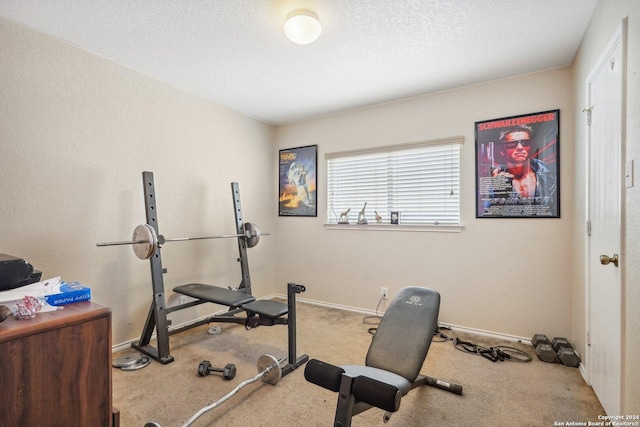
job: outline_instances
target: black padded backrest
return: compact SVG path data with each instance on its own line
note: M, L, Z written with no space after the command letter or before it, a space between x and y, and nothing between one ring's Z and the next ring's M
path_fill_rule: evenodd
M414 381L419 374L430 346L432 338L436 330L440 303L440 296L438 292L424 287L405 287L392 301L381 321L373 338L367 354L365 365L393 372L405 378L409 381Z

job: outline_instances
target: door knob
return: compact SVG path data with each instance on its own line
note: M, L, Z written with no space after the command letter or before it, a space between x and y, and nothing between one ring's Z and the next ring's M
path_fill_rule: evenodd
M602 265L608 265L609 263L613 263L617 268L618 266L618 254L614 254L612 258L606 255L601 255L600 257L600 261Z

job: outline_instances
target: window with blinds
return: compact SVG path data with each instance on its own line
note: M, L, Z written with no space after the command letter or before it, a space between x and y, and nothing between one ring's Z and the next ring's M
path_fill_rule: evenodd
M410 225L460 225L460 215L459 179L460 173L460 148L463 141L462 136L443 140L425 142L352 152L327 154L327 223L336 225L341 214L350 209L350 223L356 223L358 214L366 203L366 217L369 224L376 223L376 214L382 218L381 223L389 224L391 211L400 213L399 223Z

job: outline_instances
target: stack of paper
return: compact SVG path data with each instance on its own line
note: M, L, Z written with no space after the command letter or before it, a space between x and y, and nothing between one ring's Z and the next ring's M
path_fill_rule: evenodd
M22 299L26 296L31 296L42 300L52 306L58 306L91 299L91 288L77 282L68 283L61 280L59 276L47 280L23 286L19 288L3 291L0 292L0 304L10 304Z

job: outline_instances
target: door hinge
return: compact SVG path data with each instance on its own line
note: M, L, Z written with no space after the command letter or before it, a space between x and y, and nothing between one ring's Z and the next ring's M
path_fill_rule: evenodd
M587 236L590 236L591 234L591 222L592 221L588 220L586 222L586 232Z
M586 343L587 345L591 345L590 331L587 331L586 334Z
M587 114L587 125L591 126L591 122L592 112L593 106L591 106L591 107L583 109L582 112L586 112Z

